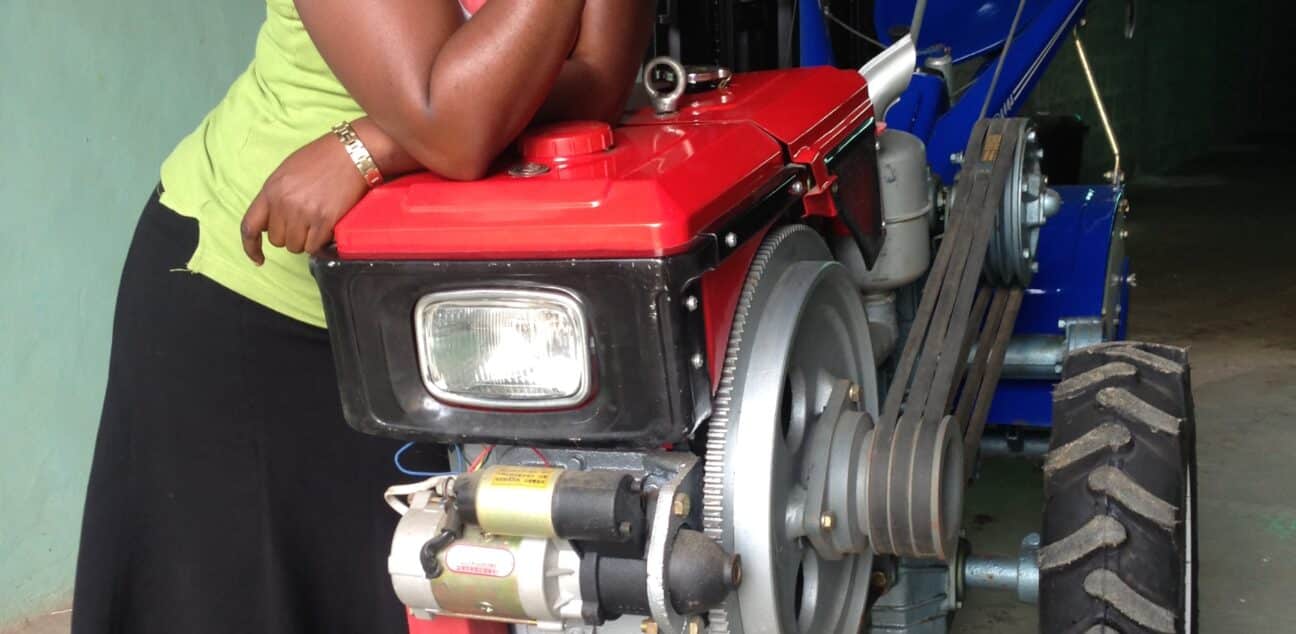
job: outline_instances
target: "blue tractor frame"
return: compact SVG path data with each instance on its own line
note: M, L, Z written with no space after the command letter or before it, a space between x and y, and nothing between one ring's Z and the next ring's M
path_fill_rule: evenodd
M885 115L886 126L913 134L926 144L928 164L945 185L953 184L959 168L958 161L976 122L984 116L1017 116L1049 64L1082 21L1088 0L925 0L916 40L918 67L906 91ZM1032 362L1048 361L1048 353L1086 343L1125 339L1129 315L1130 264L1124 250L1124 186L1116 168L1109 183L1055 187L1063 202L1060 212L1042 228L1039 238L1038 270L1026 292L1014 332L1014 340L1022 343L1018 355L1037 354ZM1011 376L1000 382L988 417L994 426L1049 428L1052 415L1052 389L1061 373L1046 366L1033 377ZM820 0L801 0L799 7L800 60L803 66L833 64L832 53ZM920 0L878 0L875 5L874 22L884 44L892 44L898 26L909 27ZM965 86L955 89L948 75L938 69L977 61L981 64Z

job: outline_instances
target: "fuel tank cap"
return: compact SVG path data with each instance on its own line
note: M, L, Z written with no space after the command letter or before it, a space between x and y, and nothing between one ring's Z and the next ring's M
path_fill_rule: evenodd
M528 161L540 161L571 158L606 151L613 146L613 134L611 126L605 122L597 121L575 121L550 124L536 128L524 134L519 143L520 150L523 158Z

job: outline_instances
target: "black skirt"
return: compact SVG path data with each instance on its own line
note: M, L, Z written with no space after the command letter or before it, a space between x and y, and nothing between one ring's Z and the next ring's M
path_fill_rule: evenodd
M108 385L90 478L75 585L72 631L76 634L404 633L404 615L386 576L386 555L397 517L380 499L385 486L402 479L391 462L399 443L355 433L343 420L327 332L275 313L183 268L197 244L196 223L160 205L155 193L143 212L127 259L117 300Z

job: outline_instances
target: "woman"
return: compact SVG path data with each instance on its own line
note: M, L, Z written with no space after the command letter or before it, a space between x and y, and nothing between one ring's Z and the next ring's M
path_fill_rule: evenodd
M648 38L653 0L387 0L277 0L269 0L253 63L192 135L183 140L162 166L161 185L144 210L129 253L119 292L108 387L88 493L74 599L74 633L335 633L403 632L403 616L385 573L385 555L396 517L380 502L381 490L397 476L391 462L396 443L352 432L342 418L319 294L307 270L307 256L329 242L333 225L378 181L423 168L453 179L477 179L524 128L537 120L618 118Z

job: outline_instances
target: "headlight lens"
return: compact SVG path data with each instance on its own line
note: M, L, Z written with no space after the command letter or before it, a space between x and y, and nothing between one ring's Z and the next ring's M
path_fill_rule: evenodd
M585 321L577 301L561 293L512 290L480 290L437 293L423 297L416 307L415 318L422 375L428 390L445 402L490 407L525 408L559 407L578 404L589 395L589 361Z

